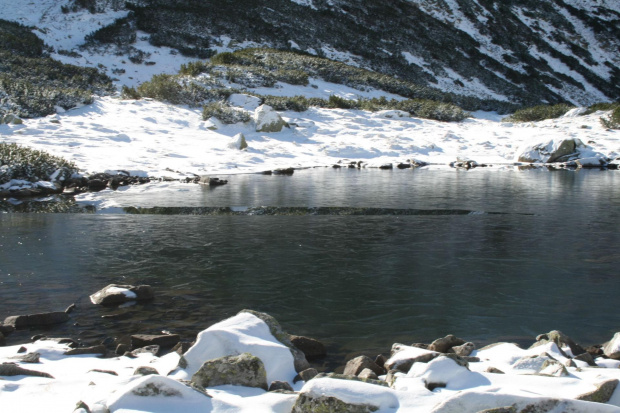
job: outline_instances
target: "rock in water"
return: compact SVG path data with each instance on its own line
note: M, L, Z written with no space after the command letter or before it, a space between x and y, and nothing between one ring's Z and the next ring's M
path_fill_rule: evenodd
M5 319L3 324L16 328L22 328L34 326L43 326L63 323L69 320L69 315L63 311L61 312L39 313L38 314L24 315L10 316Z
M203 387L212 387L226 384L260 388L268 390L266 371L263 363L259 358L248 353L244 353L238 356L228 356L206 361L192 377L191 381L196 384Z
M104 305L110 305L121 304L130 301L138 301L149 300L154 297L154 293L152 287L147 285L131 286L133 285L123 285L111 284L90 296L91 301L93 304Z

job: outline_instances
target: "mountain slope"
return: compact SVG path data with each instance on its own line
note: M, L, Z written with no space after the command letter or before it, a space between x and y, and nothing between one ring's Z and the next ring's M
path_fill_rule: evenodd
M188 53L204 54L211 46L233 47L245 41L280 48L294 48L358 65L450 92L528 104L567 101L578 104L617 99L620 94L620 5L611 1L593 3L576 0L508 0L500 2L489 0L436 0L365 2L349 0L266 0L259 2L247 0L133 0L128 3L138 28L149 33L151 42L177 48Z

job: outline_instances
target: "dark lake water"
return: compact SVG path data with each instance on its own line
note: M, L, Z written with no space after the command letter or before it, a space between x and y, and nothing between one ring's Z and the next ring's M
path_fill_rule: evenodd
M181 196L166 192L155 196L114 194L127 207L231 206L238 210L253 206L382 208L419 211L419 215L357 215L353 216L313 215L240 216L83 214L0 214L0 316L62 310L72 303L78 303L69 323L50 328L19 331L8 337L9 344L26 341L33 333L76 337L89 344L111 337L120 340L134 333L157 333L164 329L190 340L202 329L247 307L276 316L287 332L318 338L326 343L332 356L325 362L331 366L342 363L346 354L388 352L392 342L427 342L450 333L480 344L504 340L531 343L536 335L558 328L582 344L602 343L619 330L620 262L620 173L616 171L477 170L347 170L317 169L294 172L294 176L230 175L228 185L211 189L190 184ZM156 299L150 303L118 308L106 308L90 304L88 296L109 283L150 284L156 288Z

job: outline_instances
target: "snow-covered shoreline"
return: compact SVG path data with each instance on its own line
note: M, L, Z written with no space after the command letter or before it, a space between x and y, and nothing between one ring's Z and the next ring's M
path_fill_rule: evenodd
M348 363L344 375L323 374L312 378L316 372L305 371L296 377L304 364L294 359L277 322L267 315L250 311L243 311L235 316L211 326L199 334L197 340L184 355L174 351L160 357L149 351L102 358L97 354L70 355L70 342L47 339L0 348L0 361L31 371L15 375L3 375L0 386L3 411L10 413L38 411L44 406L51 412L210 412L308 412L323 408L327 411L432 412L473 412L505 407L515 412L616 412L620 411L620 393L616 389L620 373L620 361L591 353L573 354L585 350L561 333L553 332L539 336L537 342L527 350L514 344L500 343L473 350L472 344L455 346L465 341L451 336L439 339L428 346L395 344L387 357L376 363L368 358L359 357ZM246 379L219 375L201 367L204 362L226 365L231 356L249 354L261 360L264 385L243 384ZM619 356L617 336L603 349L613 357ZM361 377L373 376L363 368L383 370L378 381ZM265 391L274 381L289 391ZM201 386L210 380L219 384Z

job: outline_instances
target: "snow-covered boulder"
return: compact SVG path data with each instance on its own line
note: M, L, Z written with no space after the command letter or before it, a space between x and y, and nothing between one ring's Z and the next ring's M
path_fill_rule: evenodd
M384 367L388 370L397 370L407 373L414 363L426 363L438 356L440 353L416 347L408 346L401 344L394 344L392 347L392 355L385 363Z
M229 143L228 146L229 149L243 150L249 147L246 141L245 136L241 133L239 133L233 137Z
M235 316L215 324L198 334L195 344L184 354L185 363L180 364L182 368L173 373L174 378L189 379L197 372L206 361L227 356L249 353L259 358L263 362L266 372L267 384L277 380L292 383L296 373L294 359L291 349L281 342L272 333L268 324L260 318L248 312L241 312Z
M429 390L439 387L446 387L453 390L459 390L475 386L486 385L490 384L489 380L479 373L472 372L466 367L459 364L450 357L441 356L427 363L415 363L407 374L407 377L416 378L421 378L425 383Z
M229 95L228 102L229 106L239 107L249 111L255 111L261 104L261 99L255 96L244 94L236 94Z
M280 116L271 106L263 104L256 109L254 113L254 119L256 127L256 132L280 132L287 124Z
M610 413L618 411L618 407L600 403L548 397L533 397L532 393L520 392L509 393L496 389L499 391L487 392L474 390L459 392L444 401L430 412L435 413L451 413L478 412L508 407L512 409L503 411L544 413L567 412Z
M338 412L365 413L380 410L395 409L399 407L399 402L394 390L385 387L358 381L327 378L315 378L304 385L293 408L292 413Z
M540 162L545 163L562 162L579 158L579 150L587 148L580 139L574 138L568 139L553 139L543 142L538 142L520 147L516 152L515 161L520 162Z

